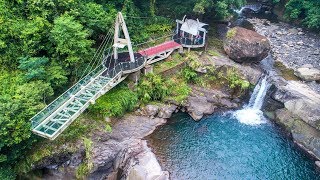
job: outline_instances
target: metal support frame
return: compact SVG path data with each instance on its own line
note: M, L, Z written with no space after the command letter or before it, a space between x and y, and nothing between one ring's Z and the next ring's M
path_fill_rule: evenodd
M53 140L79 116L90 104L90 103L94 103L96 99L97 99L126 78L126 76L122 77L122 72L121 72L113 78L108 81L99 91L95 92L89 92L88 87L92 87L93 83L98 79L102 77L104 78L101 73L92 81L82 88L76 95L72 97L63 105L57 109L54 113L47 117L45 121L41 122L37 127L33 129L34 133L46 138ZM50 130L53 133L49 133ZM57 128L54 127L57 126Z
M131 62L134 62L135 60L131 42L127 27L122 14L123 13L119 12L118 13L115 23L114 43L113 47L114 49L114 59L118 59L118 48L122 48L126 45L127 45ZM121 38L120 37L120 28L121 28L124 34L125 39Z
M179 52L182 52L183 51L183 47L182 46L178 46L174 48L172 48L167 50L151 56L147 56L146 59L147 57L147 64L149 65L164 59L168 58L169 56L174 50L179 49Z

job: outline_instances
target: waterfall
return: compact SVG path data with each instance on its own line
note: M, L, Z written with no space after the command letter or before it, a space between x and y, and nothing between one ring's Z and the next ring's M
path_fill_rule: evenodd
M238 14L238 16L241 16L242 12L245 8L246 7L241 7L241 9L240 10L236 9L233 9L234 12Z
M235 111L232 115L242 123L250 125L257 125L262 124L266 122L266 120L263 116L263 114L261 110L260 110L262 106L268 89L270 85L269 84L267 80L267 76L266 76L261 80L259 82L254 89L248 104L241 110Z
M257 13L262 7L262 5L260 4L250 4L246 5L242 7L241 8L240 10L236 9L231 9L239 15L237 16L241 16L244 9L248 9L252 11L253 12Z
M250 108L257 109L261 109L262 106L264 101L264 98L267 92L269 84L268 86L267 81L267 77L266 75L258 85L256 85L256 86L251 97L248 105Z

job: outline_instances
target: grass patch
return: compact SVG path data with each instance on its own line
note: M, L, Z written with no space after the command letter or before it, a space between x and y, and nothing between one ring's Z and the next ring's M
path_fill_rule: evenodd
M95 104L89 107L89 111L94 115L95 115L97 119L101 119L105 117L118 117L122 116L126 112L133 110L136 106L138 102L138 97L136 93L130 90L126 84L122 83L110 90L109 92L102 96L97 100Z
M173 54L171 58L166 59L165 61L161 61L155 64L154 67L154 73L157 74L161 73L162 72L172 68L183 62L184 62L184 58L178 53L174 53L176 54Z
M226 35L226 38L229 39L233 38L236 34L237 32L235 28L233 28L229 30L228 31Z
M214 50L208 50L208 53L210 56L221 57L221 55L218 51Z
M286 67L282 62L278 61L276 61L274 65L281 73L283 78L287 80L291 80L298 81L299 79L296 75L295 77L294 70L291 69Z

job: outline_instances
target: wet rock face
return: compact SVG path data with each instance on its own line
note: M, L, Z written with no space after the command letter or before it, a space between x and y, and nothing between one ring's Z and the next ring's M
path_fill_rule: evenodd
M129 115L117 120L117 123L113 125L113 129L111 133L99 132L94 136L98 138L93 140L95 145L94 146L92 155L93 167L89 179L128 179L131 169L142 169L141 171L135 172L136 176L153 176L154 174L162 176L161 168L154 169L150 169L147 162L143 161L146 156L150 157L151 164L156 164L155 159L152 159L151 150L147 148L146 143L141 138L145 137L153 132L157 126L165 123L166 119L156 118L151 119L148 117ZM137 162L140 166L135 168ZM147 173L145 175L141 172Z
M294 115L298 117L305 122L316 129L320 130L320 95L305 84L295 81L288 81L287 84L278 84L276 92L273 95L273 99L283 103L285 108Z
M319 159L320 157L320 132L316 129L306 123L298 117L289 112L288 110L284 109L280 109L276 111L276 122L283 126L290 132L293 139L299 146L311 155L312 155Z
M272 79L274 85L269 94L271 98L265 102L270 104L264 110L274 112L274 120L279 124L283 126L291 135L295 143L296 143L303 149L310 154L320 159L320 95L309 87L309 86L301 82L295 81L287 81L280 77L274 76ZM281 103L281 106L274 106L274 102Z
M267 38L253 31L239 27L236 27L229 30L224 41L224 49L228 56L235 61L240 63L245 62L258 62L262 60L267 57L270 50L271 49L269 41Z
M219 91L220 90L209 89L198 87L192 87L192 92L190 96L188 98L188 102L186 106L186 110L191 117L196 121L200 120L204 115L209 115L215 112L215 110L219 108L228 109L235 109L240 106L239 102L235 99L230 99L231 96L225 92Z

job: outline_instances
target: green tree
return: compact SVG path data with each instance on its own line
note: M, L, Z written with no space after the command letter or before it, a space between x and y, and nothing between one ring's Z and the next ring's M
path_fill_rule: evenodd
M84 29L82 25L73 17L66 14L61 16L54 20L54 26L50 33L50 39L56 47L55 49L54 56L57 60L63 61L72 73L74 75L79 77L81 75L79 69L87 62L88 62L92 54L93 50L91 47L94 41L87 39L89 35L89 31Z
M285 5L286 9L286 18L296 20L302 20L302 23L308 27L314 29L320 29L320 1L316 0L289 0L289 2Z

